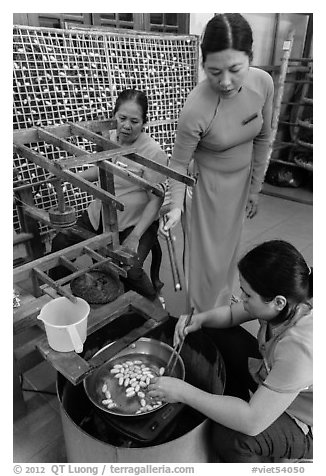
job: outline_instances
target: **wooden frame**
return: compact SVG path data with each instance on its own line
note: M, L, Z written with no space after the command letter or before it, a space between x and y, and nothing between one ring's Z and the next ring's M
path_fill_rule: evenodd
M14 131L14 151L53 174L53 181L67 180L101 199L103 203L103 234L96 235L86 232L74 225L66 229L62 228L63 232L72 232L84 238L82 242L46 256L41 257L14 269L14 283L30 277L44 282L40 289L48 295L36 297L26 305L14 310L14 333L21 332L38 323L36 319L42 307L52 298L60 294L72 300L76 299L71 293L67 284L72 279L105 262L118 274L125 275L127 269L132 263L134 256L119 249L119 242L116 209L123 210L123 205L114 195L113 174L117 174L140 185L158 196L162 196L163 192L159 187L117 166L112 160L117 157L124 157L158 171L183 183L192 186L196 182L193 178L179 173L169 167L161 165L137 154L133 148L120 146L102 137L99 132L115 127L115 121L92 121L88 123L69 123L65 125L42 128L34 127L26 130ZM89 321L88 334L93 332L133 308L147 318L145 324L127 335L117 345L112 347L111 351L116 352L159 325L168 315L163 309L135 293L129 292L117 298L114 302L91 309ZM98 358L93 362L87 362L74 352L62 353L51 350L45 336L40 339L38 347L45 358L74 384L78 383L101 363ZM26 145L46 140L74 157L60 160L49 160ZM100 172L100 186L96 187L68 169L92 162L98 165ZM92 154L65 140L74 135L81 136L103 147L104 151ZM49 214L30 203L21 204L22 212L34 220L42 220L51 225ZM73 273L57 281L52 281L45 272L59 264L64 264ZM77 270L71 260L77 257L85 253L96 259L96 263L88 268ZM60 209L64 210L63 194L58 193L58 201L62 201ZM21 187L15 193L31 191L26 185Z
M103 201L103 232L112 231L113 246L117 247L119 243L116 210L123 210L123 204L117 200L114 194L114 186L112 178L114 173L145 188L157 196L163 196L162 189L113 163L112 158L125 157L190 186L194 185L194 179L186 175L178 173L168 166L161 165L134 152L134 148L122 147L99 135L103 130L112 129L116 127L116 121L110 120L106 121L93 121L78 123L68 123L63 126L52 126L44 128L37 127L13 132L14 151L25 158L52 173L57 180L66 180ZM50 160L25 145L39 141L46 141L62 149L69 154L74 154L73 158L57 160ZM99 165L100 174L100 188L94 185L68 169L90 163ZM69 142L65 139L76 135L81 136L101 147L105 151L92 154ZM51 226L51 222L48 212L36 208L30 201L22 207L24 212L31 217ZM63 210L63 194L58 194L59 205ZM84 232L75 227L71 230L84 236ZM18 194L23 189L18 187ZM26 228L23 232L30 232ZM37 185L33 183L31 187Z
M58 371L63 375L72 383L76 385L82 381L85 377L121 350L129 345L136 340L152 331L164 323L168 319L168 315L167 311L143 297L132 291L128 292L120 296L113 302L100 306L92 306L88 318L87 334L88 336L105 327L109 336L110 323L111 324L122 316L132 311L144 318L144 324L128 332L120 339L113 344L108 351L97 357L87 359L73 352L58 352L52 349L49 345L45 334L36 342L36 346L44 358ZM29 305L29 311L25 311L25 320L36 314L35 303L34 308ZM48 296L45 303L43 298L39 298L40 310L49 299ZM87 350L87 339L85 346Z
M101 13L84 13L80 14L56 13L14 13L14 23L23 25L38 26L52 26L56 23L60 28L85 26L91 27L124 28L142 31L151 31L150 13L132 13L133 17L132 21L126 20L122 20L118 17L118 13L113 14L114 18L107 19L103 17ZM177 20L178 34L189 34L190 13L177 13L178 18ZM169 26L164 23L161 25L164 32L169 33ZM167 14L163 13L164 17ZM47 25L45 20L48 20Z

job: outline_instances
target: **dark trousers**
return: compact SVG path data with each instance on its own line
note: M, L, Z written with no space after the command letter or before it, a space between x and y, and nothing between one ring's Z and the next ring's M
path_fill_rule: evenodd
M292 459L311 459L313 454L313 439L311 431L306 435L290 416L284 412L275 422L262 432L255 436L249 436L212 422L211 431L213 444L220 462L231 463L257 463L272 462L281 458Z
M120 278L124 285L126 291L132 290L152 300L156 299L157 292L147 274L143 269L144 262L157 239L157 234L159 223L160 222L156 221L149 226L140 239L137 254L138 258L137 263L127 272L127 278ZM120 243L122 243L132 231L134 227L129 227L118 234L119 236Z
M265 430L256 436L249 436L213 422L211 426L211 434L215 450L220 461L225 462L243 463L270 462L274 459L284 458L291 459L312 458L313 446L313 439L311 431L306 435L291 417L284 412L276 421ZM248 370L248 357L260 358L257 340L243 328L239 326L234 328L215 330L205 329L205 333L209 335L219 350L224 360L226 372L226 382L224 394L238 397L248 401L250 397L249 388L253 393L257 387Z
M146 297L151 300L155 300L157 292L148 276L143 269L143 265L146 258L157 240L157 234L159 222L155 221L149 226L140 239L137 253L138 257L137 263L127 271L127 278L120 278L125 287L125 291L132 290ZM78 237L71 234L65 234L60 232L52 239L51 252L55 252L78 243L82 240ZM102 224L96 232L90 222L86 211L77 220L78 225L94 233L99 234L103 233ZM50 270L49 274L52 279L57 280L69 274L66 268L60 265L55 267ZM121 244L134 228L129 226L128 228L119 233L119 240Z

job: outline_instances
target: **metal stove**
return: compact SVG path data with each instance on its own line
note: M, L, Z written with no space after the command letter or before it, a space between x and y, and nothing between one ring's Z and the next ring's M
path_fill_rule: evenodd
M79 428L96 439L106 443L110 446L125 448L139 448L159 445L180 437L200 424L205 419L203 415L182 404L168 404L151 413L136 417L123 417L107 413L96 407L87 396L82 381L77 382L58 373L58 395L65 413ZM203 333L199 332L187 336L181 355L185 365L186 373L186 381L206 391L218 394L223 394L225 377L223 360L215 347ZM93 361L97 358L96 353L110 342L123 340L124 336L133 332L143 325L145 315L133 306L131 310L89 335L85 344L85 350L82 356L87 362ZM171 345L176 322L175 318L162 319L162 323L148 330L147 336L161 341Z
M116 430L132 441L145 445L151 443L164 440L173 432L179 420L178 416L182 413L184 406L183 404L169 404L160 409L150 414L134 418L114 416L102 412L97 415L104 420Z

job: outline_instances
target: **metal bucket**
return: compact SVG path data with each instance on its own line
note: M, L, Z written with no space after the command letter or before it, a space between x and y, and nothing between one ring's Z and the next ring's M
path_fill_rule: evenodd
M78 463L104 462L119 463L205 463L214 462L213 455L214 450L210 444L210 422L205 416L193 410L186 406L187 415L182 422L179 420L176 433L169 434L166 441L157 442L145 447L128 447L119 445L113 442L114 428L105 431L101 437L91 431L82 422L94 406L86 394L83 384L75 386L66 380L62 375L58 374L57 386L67 457L67 462ZM223 394L225 378L223 360L215 347L204 334L200 332L188 336L181 354L185 365L186 373L186 381L207 391L217 394ZM159 332L152 336L170 344L175 323L173 321L171 328L162 333Z
M85 394L86 403L79 389L68 382L60 375L58 379L58 394L60 402L60 410L66 449L67 461L73 463L100 463L104 462L119 463L127 462L138 463L156 463L160 462L173 463L206 463L211 461L209 441L209 421L203 417L199 423L194 428L178 438L159 445L135 448L120 447L100 440L82 429L77 422L86 405L91 403Z

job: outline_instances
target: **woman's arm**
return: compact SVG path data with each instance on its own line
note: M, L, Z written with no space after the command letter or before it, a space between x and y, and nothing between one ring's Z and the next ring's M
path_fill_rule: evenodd
M235 397L227 396L217 396L209 394L193 387L185 389L182 402L187 404L200 411L213 420L234 430L253 436L259 434L272 424L289 406L300 392L292 393L281 393L273 391L261 385L248 403L243 400Z
M272 130L272 119L273 107L274 87L272 77L266 72L266 89L265 102L262 109L262 114L263 122L262 127L259 133L255 138L253 142L253 157L252 176L250 190L250 194L257 194L260 192L268 164L268 156Z
M158 197L150 193L149 194L149 202L145 207L137 224L134 228L132 233L140 238L150 225L151 225L158 214L158 212L163 202L163 197Z
M218 95L213 91L205 80L197 85L191 92L187 98L178 120L176 137L172 156L170 160L170 167L181 173L186 174L194 153L198 145L214 117L219 100ZM185 185L170 178L169 183L171 191L171 209L177 208L182 210L185 190Z
M254 138L253 145L252 174L249 194L246 206L246 214L247 218L253 218L257 213L258 209L259 193L262 187L265 175L268 165L271 135L271 128L273 105L274 87L272 77L266 73L265 80L266 91L265 102L262 111L263 124L259 134Z
M148 193L149 200L142 213L140 218L132 231L124 241L122 245L134 252L137 252L138 245L140 239L144 233L153 222L158 215L158 212L163 202L163 197L158 197L150 193Z
M164 197L159 197L149 192L147 192L148 201L142 212L142 213L136 225L130 234L126 239L124 243L131 243L133 240L137 252L138 243L141 237L148 228L158 216L158 213L164 201ZM160 173L149 168L144 168L144 179L154 184L161 185L164 190L162 183L166 180L166 177ZM168 157L158 144L156 144L151 154L148 158L160 164L164 165L168 165Z
M230 305L216 308L197 314L193 316L193 320L198 319L201 323L201 327L224 328L233 327L245 322L256 319L244 310L242 301ZM191 325L187 327L190 329Z
M185 323L188 315L181 315L178 320L175 328L174 337L174 345L178 344L178 342L188 334L197 331L202 327L219 328L227 328L236 326L248 321L256 319L244 310L242 302L238 302L228 306L223 306L200 313L194 314L189 325L185 328Z
M91 166L89 168L78 173L78 175L87 180L93 182L98 180L98 167L96 166Z
M189 165L199 144L215 115L219 101L219 97L208 84L206 79L197 85L190 93L185 103L178 120L177 131L172 155L169 166L182 174L187 174ZM169 187L171 199L169 205L170 211L165 214L166 218L165 223L161 222L160 226L160 230L163 235L167 236L169 229L175 227L180 220L184 205L185 192L186 188L184 184L173 179L169 179Z
M189 165L200 140L202 131L200 121L196 122L196 115L192 108L186 104L179 117L176 138L172 156L170 160L169 166L173 169L180 173L187 175ZM168 181L169 201L169 211L165 213L165 221L161 220L160 225L160 231L164 236L168 236L168 231L179 223L183 209L184 198L186 189L186 185L169 177Z
M248 403L237 397L218 395L214 395L201 390L179 379L168 377L160 377L149 386L149 394L169 402L181 402L188 405L202 413L212 420L236 431L252 436L259 434L267 428L286 410L300 392L290 393L281 393L273 391L261 385Z

